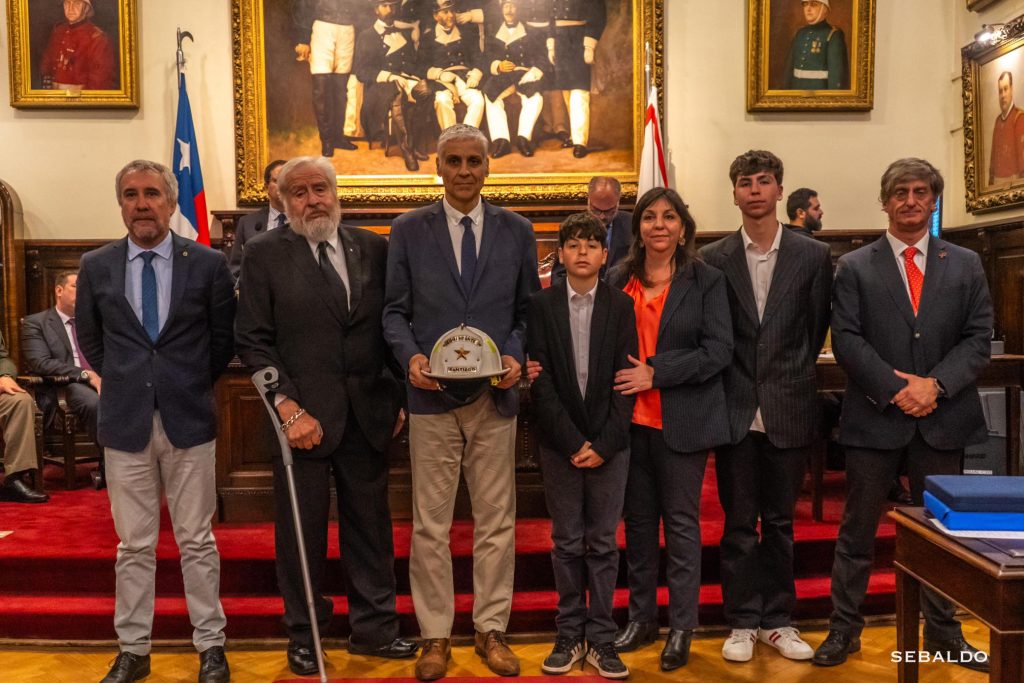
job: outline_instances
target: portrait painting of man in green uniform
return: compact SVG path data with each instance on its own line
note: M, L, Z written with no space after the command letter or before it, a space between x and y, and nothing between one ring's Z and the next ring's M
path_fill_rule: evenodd
M829 22L832 0L802 0L802 9L806 24L798 30L792 40L783 71L782 89L809 90L841 90L849 87L849 56L844 30ZM835 0L837 4L844 0Z

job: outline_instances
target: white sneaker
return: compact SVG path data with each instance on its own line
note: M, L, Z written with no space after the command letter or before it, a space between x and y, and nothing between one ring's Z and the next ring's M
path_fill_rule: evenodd
M757 639L758 629L732 629L722 648L722 654L723 658L729 661L740 662L747 662L752 658L753 654L754 645Z
M760 629L758 636L759 640L778 649L784 657L794 660L808 660L813 657L814 651L807 643L800 638L798 629L791 627L783 627L769 630Z

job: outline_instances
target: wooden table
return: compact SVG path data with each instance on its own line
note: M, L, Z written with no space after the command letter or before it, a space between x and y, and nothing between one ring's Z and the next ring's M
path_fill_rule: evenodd
M1010 475L1019 476L1023 470L1020 454L1020 432L1021 402L1020 397L1024 372L1024 355L1001 354L992 357L991 362L982 373L977 383L978 388L1003 388L1006 395L1006 422L1007 428L1006 451L1006 472ZM821 356L816 366L818 391L841 392L845 390L847 379L845 373L832 356ZM825 454L824 443L812 451L811 464L812 515L815 521L822 521L822 485L824 476Z
M897 614L897 652L906 653L919 651L920 600L919 587L924 584L939 592L986 624L990 630L990 681L1019 683L1024 680L1024 558L1015 558L984 540L952 537L940 532L928 518L924 508L899 508L889 513L896 526L895 558ZM917 660L911 661L904 655L898 665L899 683L915 683L918 679Z

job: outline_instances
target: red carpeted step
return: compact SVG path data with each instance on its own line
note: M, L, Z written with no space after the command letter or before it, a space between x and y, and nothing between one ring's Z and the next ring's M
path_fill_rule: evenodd
M4 616L0 624L0 638L17 639L62 639L75 640L108 639L113 637L114 596L20 595L0 595ZM263 638L284 637L280 621L283 608L280 598L268 596L253 597L223 596L222 603L228 617L228 638ZM544 632L553 630L557 595L550 591L525 591L515 593L509 630L513 632ZM189 639L191 632L185 600L180 597L157 597L154 624L154 639ZM830 610L828 577L797 580L798 603L794 617L798 619L819 618ZM894 609L895 578L891 570L872 574L864 610L866 614L891 613ZM705 624L721 624L721 591L719 585L704 585L701 591L700 621ZM472 632L472 595L456 594L455 631L461 633ZM411 600L408 595L400 595L397 602L403 633L412 635L418 633ZM344 616L347 606L344 596L334 597L336 619L325 635L341 637L348 633ZM616 618L625 621L629 592L620 588L614 595ZM663 622L668 598L667 588L661 587L658 592L658 602Z

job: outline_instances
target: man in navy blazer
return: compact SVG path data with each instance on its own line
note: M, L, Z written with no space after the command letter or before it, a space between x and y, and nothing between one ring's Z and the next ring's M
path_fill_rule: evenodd
M415 673L420 680L438 679L446 674L454 609L452 570L448 538L460 472L464 472L474 515L474 618L477 650L496 674L516 675L519 662L503 642L510 611L513 588L515 499L515 438L519 396L517 386L525 353L524 342L529 294L539 289L534 232L529 220L483 201L480 195L488 171L487 138L475 127L457 124L445 130L438 140L437 170L445 185L444 200L399 216L392 224L387 268L384 334L401 366L407 368L414 525L410 561L410 584L424 645ZM480 329L492 338L508 371L497 386L465 404L441 389L440 384L423 373L430 371L428 355L442 334L461 324Z
M200 654L199 682L228 681L230 676L223 649L225 616L219 600L220 559L212 531L212 519L216 511L215 462L216 415L213 385L233 356L234 286L224 255L170 232L169 222L177 201L177 184L169 169L156 162L137 160L126 165L116 177L117 197L129 235L82 256L75 313L81 351L103 378L99 409L98 439L105 449L106 474L113 519L120 540L116 564L116 596L114 620L121 650L104 683L129 682L148 674L155 589L156 549L160 524L161 494L165 493L182 565L186 601L194 630L193 641Z
M922 504L924 477L934 474L960 474L964 447L987 439L987 428L975 382L989 361L994 309L979 255L929 235L929 223L944 184L940 172L924 159L906 158L892 163L882 177L880 200L890 223L882 238L841 257L836 271L832 315L832 348L848 379L841 415L839 439L846 453L847 500L835 552L831 582L832 612L829 635L816 651L813 662L822 666L839 665L860 648L859 634L865 623L860 613L871 570L878 523L892 481L905 465L915 506ZM929 590L922 591L924 649L972 669L987 670L987 659L965 641L951 603Z
M237 282L241 272L241 266L245 246L248 241L260 234L284 226L287 222L284 204L278 186L278 178L281 167L285 164L285 160L277 159L269 163L264 170L264 187L268 195L268 206L257 211L241 217L238 222L229 258L229 266L232 275Z

